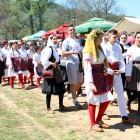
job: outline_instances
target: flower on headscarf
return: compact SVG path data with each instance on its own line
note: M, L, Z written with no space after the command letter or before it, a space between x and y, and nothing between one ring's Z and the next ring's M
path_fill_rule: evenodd
M102 28L98 28L98 29L92 31L91 34L91 39L93 39L93 40L98 37L99 34L104 34L103 29Z

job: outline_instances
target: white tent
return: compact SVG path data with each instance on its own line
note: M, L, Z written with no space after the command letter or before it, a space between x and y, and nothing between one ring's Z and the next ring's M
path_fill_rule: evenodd
M134 18L124 17L119 23L109 30L113 29L123 32L123 31L127 31L128 34L131 34L132 32L136 32L140 31L140 18Z

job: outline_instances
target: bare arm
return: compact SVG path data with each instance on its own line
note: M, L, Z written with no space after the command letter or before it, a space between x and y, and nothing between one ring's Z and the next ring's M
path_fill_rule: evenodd
M61 57L66 57L72 54L78 54L79 52L79 50L74 50L76 51L62 51L62 53Z

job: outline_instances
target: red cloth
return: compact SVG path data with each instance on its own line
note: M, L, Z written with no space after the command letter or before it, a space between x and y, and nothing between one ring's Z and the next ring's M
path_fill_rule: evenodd
M10 77L8 77L8 83L10 83Z
M30 76L28 78L28 82L29 82L31 78L31 80L32 85L34 85L33 80L34 73L30 73Z
M30 73L34 73L34 67L33 62L32 64L33 59L28 59L28 69Z
M26 84L27 76L24 76L24 86Z
M11 77L10 78L10 84L12 88L14 84L14 82L15 76Z
M28 62L23 60L21 60L22 71L28 70Z
M134 45L135 41L135 39L133 37L129 36L128 37L128 43L131 43L129 44Z
M40 82L42 78L41 76L41 78L37 78L37 83L39 88L41 88Z
M106 78L106 77L103 72L104 68L104 65L102 64L99 64L95 65L90 65L92 66L92 70L93 82L97 90L97 92L93 92L94 95L100 95L111 91L110 86L109 88L108 82Z
M97 123L95 121L95 117L96 105L89 104L88 108L89 112L90 119L91 123L91 126L93 126Z
M23 45L24 43L25 42L21 42L20 45Z
M115 63L109 63L109 65L110 69L114 70L118 70L119 68L119 63L117 62ZM113 84L114 76L113 76L109 74L106 76L109 86L111 87Z
M21 84L21 87L25 86L24 85L23 81L23 77L22 73L17 76L19 76L19 80Z
M21 71L19 70L23 70L22 69L21 65L20 60L16 60L19 58L11 58L13 65L15 73L16 72Z
M4 45L9 42L5 41L4 42L3 41Z

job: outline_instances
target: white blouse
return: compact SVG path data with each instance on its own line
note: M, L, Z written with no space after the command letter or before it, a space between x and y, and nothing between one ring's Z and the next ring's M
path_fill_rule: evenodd
M99 49L99 54L98 63L94 58L94 56L89 53L85 53L83 54L84 68L84 73L85 75L84 74L85 80L83 81L88 82L93 82L92 71L91 63L92 64L104 64L104 61L105 57L101 51ZM107 68L108 74L113 74L113 69L112 71L109 67L108 70Z
M28 52L27 53L29 57L33 59L33 57L35 53L36 52L30 50L30 49L26 51Z
M38 66L38 62L42 61L41 60L41 54L37 53L36 53L35 54L33 57L33 61L34 67L37 67Z
M4 56L6 59L8 54L9 48L6 49L3 47L2 51L4 55Z
M66 64L66 57L60 57L60 65L65 66ZM59 47L59 49L57 49L59 55L63 54L62 53L62 51Z
M3 61L3 57L4 55L1 49L0 50L0 58L1 60L0 61Z
M131 76L133 64L133 61L140 61L140 47L137 47L133 45L134 46L132 46L128 49L127 54L129 55L128 60L126 66L126 74L124 75L129 76Z
M103 48L105 55L109 63L114 63L118 62L119 64L119 72L120 70L122 74L123 73L125 72L125 65L124 60L121 49L119 46L115 45L112 46L110 43L107 43L106 47Z
M21 50L20 48L19 53L20 51L20 56L21 58L25 58L28 59L27 54L27 50L23 49L25 50Z
M16 58L20 57L20 53L16 50L10 49L7 56L7 65L12 65L11 57L12 58Z
M53 48L53 56L54 56L56 60L55 59L55 63L59 62L59 55L55 47L52 47L52 49L50 47L46 47L43 54L41 58L41 62L43 66L45 69L49 67L50 66L52 62L49 61L50 58L52 54L52 50Z

